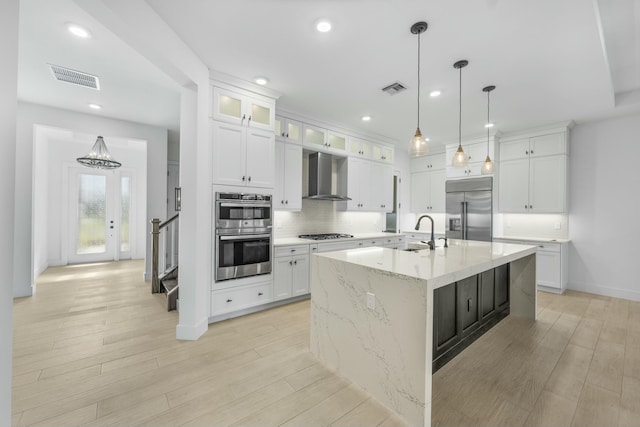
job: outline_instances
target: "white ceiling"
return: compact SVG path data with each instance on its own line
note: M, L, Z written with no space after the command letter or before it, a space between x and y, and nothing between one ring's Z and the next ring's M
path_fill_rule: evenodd
M430 0L147 0L147 2L210 68L249 81L260 74L269 78L269 87L283 94L277 105L308 116L383 135L404 144L412 136L416 126L417 37L408 30L415 21L426 20L430 27L422 36L421 109L420 128L436 145L456 140L458 133L458 73L451 65L461 58L471 62L463 71L462 136L482 136L486 119L486 96L481 89L490 83L498 87L491 95L492 119L501 133L572 120L583 121L640 111L640 0ZM21 0L19 99L85 112L88 101L106 106L99 114L178 129L179 94L177 85L69 0ZM46 67L47 61L100 76L104 89L98 92L54 81ZM73 39L63 26L69 20L89 27L96 37L90 40ZM408 90L390 97L379 89L397 80L408 86ZM316 33L313 23L320 17L332 20L334 28L329 34ZM439 98L429 98L428 93L435 88L443 92ZM365 114L374 117L370 123L362 123L360 117ZM146 30L141 21L139 31Z

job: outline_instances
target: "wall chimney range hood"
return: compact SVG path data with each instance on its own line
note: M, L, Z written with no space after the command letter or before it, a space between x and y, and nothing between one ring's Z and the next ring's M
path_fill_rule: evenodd
M309 192L308 199L338 201L344 201L351 200L351 198L344 196L332 194L332 156L329 154L316 152L309 154Z

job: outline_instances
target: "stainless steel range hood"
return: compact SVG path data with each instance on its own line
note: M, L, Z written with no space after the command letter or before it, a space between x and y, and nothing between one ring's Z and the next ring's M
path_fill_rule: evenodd
M332 156L329 154L317 152L309 154L309 192L308 199L338 201L345 201L352 199L341 195L332 194Z

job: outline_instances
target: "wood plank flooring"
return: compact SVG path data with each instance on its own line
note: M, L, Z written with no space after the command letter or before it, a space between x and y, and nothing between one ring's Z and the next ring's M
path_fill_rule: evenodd
M175 341L176 312L166 312L164 296L150 294L150 284L142 281L142 261L123 261L119 262L50 268L38 278L37 295L14 301L13 425L18 426L224 426L405 426L404 422L357 386L323 368L308 351L309 304L305 301L211 325L208 332L197 342ZM509 316L433 376L433 425L511 425L640 426L640 303L574 292L562 296L540 293L537 323Z

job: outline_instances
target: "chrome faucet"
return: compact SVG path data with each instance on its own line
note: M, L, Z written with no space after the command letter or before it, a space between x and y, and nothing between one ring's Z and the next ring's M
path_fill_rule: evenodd
M416 224L415 229L416 231L420 229L420 224L422 219L427 218L431 221L431 238L427 243L431 251L435 249L434 222L432 218L428 215L423 215L421 216L420 216Z

